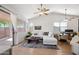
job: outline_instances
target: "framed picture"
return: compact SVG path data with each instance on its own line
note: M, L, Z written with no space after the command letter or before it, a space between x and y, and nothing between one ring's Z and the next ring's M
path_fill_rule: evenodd
M37 30L41 30L41 26L35 26L34 29Z

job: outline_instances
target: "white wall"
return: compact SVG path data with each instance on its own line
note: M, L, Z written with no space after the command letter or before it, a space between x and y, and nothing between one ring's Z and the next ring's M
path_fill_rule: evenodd
M45 31L50 31L50 32L53 32L54 34L55 30L53 30L53 24L54 22L60 22L63 21L65 19L65 16L63 14L59 14L59 13L52 13L46 16L40 16L30 19L30 22L34 24L34 26L38 26L39 25L39 26L42 26L42 30L39 30L39 31L36 30L33 30L33 32L45 32ZM69 27L68 28L70 28L70 27L72 28L73 27L74 30L76 31L79 31L74 29L78 29L77 26L78 25L77 22L75 20L74 21L72 20L73 23L74 24L74 26L71 26L70 24L68 24ZM68 22L71 23L71 22ZM76 24L75 23L76 23ZM70 25L70 26L69 26Z

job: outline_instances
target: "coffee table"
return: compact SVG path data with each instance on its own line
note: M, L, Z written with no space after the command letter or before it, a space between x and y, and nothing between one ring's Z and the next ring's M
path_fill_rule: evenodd
M32 37L27 38L28 43L35 42L36 44L40 42L39 41L42 39L40 37L36 37L32 36Z

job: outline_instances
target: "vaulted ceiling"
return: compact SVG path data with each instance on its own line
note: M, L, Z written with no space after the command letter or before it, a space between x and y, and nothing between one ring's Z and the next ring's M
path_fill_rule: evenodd
M37 11L37 8L41 7L40 6L40 4L4 4L2 5L9 9L13 12L17 14L21 14L22 15L28 19L33 17L37 15L33 13ZM67 14L74 15L75 15L79 16L79 4L46 4L46 8L50 9L49 13L52 12L52 13L55 12L61 13L65 13L65 9L67 9Z

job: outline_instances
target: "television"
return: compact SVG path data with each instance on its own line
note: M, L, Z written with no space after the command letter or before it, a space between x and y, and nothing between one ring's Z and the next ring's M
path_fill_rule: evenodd
M65 32L73 32L73 29L66 29Z

